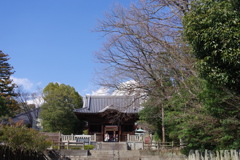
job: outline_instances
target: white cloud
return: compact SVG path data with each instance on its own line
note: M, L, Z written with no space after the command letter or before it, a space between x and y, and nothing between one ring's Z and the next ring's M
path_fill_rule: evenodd
M39 95L33 99L27 101L28 104L35 104L35 105L37 108L41 106L44 102L44 100L42 96L40 95Z
M139 91L141 90L137 89L138 84L137 82L133 80L129 80L129 81L124 82L119 85L118 87L119 88L115 90L112 94L112 95L117 96L126 96L135 95L140 93Z
M139 85L136 81L132 80L130 80L125 82L124 82L120 84L119 83L118 89L111 91L109 88L105 87L101 87L97 90L96 91L92 91L92 94L90 95L104 95L121 96L141 96L145 95L144 91L141 89L140 89L138 85Z
M100 87L98 90L94 91L93 90L91 95L109 95L109 89L105 87Z
M19 87L21 86L24 88L22 89L29 90L33 87L33 84L29 79L25 78L21 78L11 77L11 78L15 84L16 83Z

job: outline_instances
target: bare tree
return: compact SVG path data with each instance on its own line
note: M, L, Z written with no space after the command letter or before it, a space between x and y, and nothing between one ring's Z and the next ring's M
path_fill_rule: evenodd
M194 67L193 69L194 58L189 53L189 49L182 39L182 26L181 17L187 10L188 3L184 0L180 1L162 0L147 0L145 1L140 1L136 4L132 4L128 9L118 5L110 12L106 13L104 20L99 20L99 24L96 29L97 32L102 32L106 38L106 41L100 51L95 54L97 62L101 63L102 67L97 72L96 82L100 85L124 91L131 93L133 90L146 93L147 94L135 94L140 97L145 96L156 96L159 104L164 105L164 102L170 98L173 94L177 92L179 83L184 83L184 80L191 76L197 76ZM133 79L136 83L132 85L121 86L122 82L128 81ZM162 121L164 118L164 106L161 110L162 116ZM163 141L165 140L164 131L164 121L163 124Z
M162 85L163 78L169 80L170 78L176 82L183 79L187 71L189 76L193 70L192 65L192 57L184 50L188 47L181 41L181 22L180 18L169 10L166 9L167 5L159 5L157 6L148 2L141 2L138 6L133 4L129 10L125 9L119 5L110 13L106 13L106 19L99 22L99 26L95 30L109 36L101 51L95 54L97 61L103 64L103 68L98 73L104 76L100 76L100 81L97 82L103 86L117 88L122 82L130 80L135 80L139 86L134 85L134 87L140 88L149 91L149 86L150 82L154 86L151 81L154 81L157 86ZM127 90L132 88L128 86Z
M43 100L42 95L40 90L37 91L39 92L28 93L30 92L24 92L22 88L20 86L17 90L17 95L18 93L17 100L19 105L21 109L20 113L25 113L28 118L30 124L33 125L35 119L36 120L38 118L40 110L40 106L43 102Z

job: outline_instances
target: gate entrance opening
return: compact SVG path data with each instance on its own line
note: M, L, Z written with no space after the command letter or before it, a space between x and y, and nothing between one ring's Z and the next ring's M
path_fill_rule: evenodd
M104 141L107 142L118 142L119 140L118 130L118 126L116 125L106 125L104 131Z

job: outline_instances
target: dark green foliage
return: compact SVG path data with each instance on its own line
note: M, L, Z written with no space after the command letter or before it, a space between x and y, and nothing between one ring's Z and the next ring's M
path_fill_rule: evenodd
M212 85L213 84L206 83L205 88L199 95L199 98L202 102L204 106L203 111L204 109L204 113L212 117L212 119L215 119L216 121L214 124L214 128L212 132L214 137L216 138L215 140L216 148L219 149L235 149L239 147L240 143L240 136L239 138L240 132L240 97L236 94L233 93L227 89L226 88Z
M0 98L0 120L3 119L4 119L8 118L8 114L10 113L9 109L5 104L5 102L3 98L1 96Z
M29 151L43 151L48 147L51 145L51 141L46 140L47 137L41 134L37 131L33 129L29 128L27 128L24 126L20 124L18 124L9 126L8 125L4 126L0 126L0 142L4 143L5 145L6 146L11 148L11 150L16 151L14 150Z
M223 85L237 92L240 92L240 26L240 22L239 1L233 0L227 0L223 1L215 0L199 0L192 3L191 9L184 18L184 32L187 39L191 45L193 49L194 54L198 60L198 65L201 75L206 79L212 83L217 84Z
M145 121L150 125L153 127L148 126L150 127L148 128L153 131L154 131L156 127L157 128L161 126L162 119L161 116L161 108L157 106L151 105L150 106L149 102L148 100L148 104L144 104L144 108L139 112L140 121Z
M8 63L9 58L7 54L4 54L0 49L0 98L1 103L0 106L0 111L3 111L1 112L0 113L0 120L10 116L14 116L14 113L18 108L17 102L13 99L18 95L14 93L14 88L18 87L15 85L17 84L12 83L12 81L10 78L10 77L14 72L12 71L13 67Z
M162 115L163 117L166 112L167 107L167 101L160 101L159 103L159 98L157 97L152 97L148 99L148 101L143 104L144 108L139 112L139 120L140 118L139 124L144 126L144 128L145 128L153 134L154 134L155 140L159 141L163 141L162 122L163 124ZM171 141L174 139L170 139L169 136L169 127L167 123L164 123L165 127L165 133L164 137L165 141ZM164 109L164 111L162 111L162 106ZM143 123L146 122L147 124L147 125Z
M207 149L211 150L222 149L237 149L240 144L240 124L239 107L240 97L234 94L227 89L219 86L215 86L204 80L193 78L188 80L189 87L187 91L185 87L180 89L178 94L174 95L172 99L169 102L168 107L165 111L165 121L168 127L169 136L173 139L181 138L186 144L187 142L187 147L182 151L188 155L189 150L203 150Z
M161 129L162 123L161 108L157 106L153 105L150 104L150 99L148 102L144 104L144 108L139 112L139 119L140 119L138 123L141 125L145 126L143 127L145 128L152 133L154 133L155 137L160 137L161 140L162 138L162 133ZM144 122L148 123L144 125Z
M42 119L43 130L46 132L59 132L59 131L63 134L72 134L70 133L78 134L82 132L82 130L83 122L79 121L75 115L73 111L74 109L82 107L82 97L76 92L74 88L68 85L55 83L49 83L45 88L43 91L45 103L42 105L41 110L40 116Z
M10 76L15 72L12 71L13 67L12 68L8 62L7 62L9 59L7 54L4 54L0 49L0 78L1 76L0 81L0 92L2 96L8 96L6 95L16 96L16 94L14 94L13 90L16 86L17 85L13 84L11 78L10 80Z
M186 154L191 149L237 149L240 145L240 99L239 95L240 91L240 20L240 14L239 1L231 0L222 1L216 0L200 0L192 2L191 9L184 18L184 34L193 50L193 53L198 60L197 64L201 77L206 80L201 80L196 83L191 83L194 80L190 80L190 87L197 89L193 97L190 91L182 88L179 95L175 95L173 99L170 103L174 106L173 111L168 113L168 122L172 127L172 136L176 136L185 140L189 144L184 150ZM175 115L178 117L173 121L169 120Z

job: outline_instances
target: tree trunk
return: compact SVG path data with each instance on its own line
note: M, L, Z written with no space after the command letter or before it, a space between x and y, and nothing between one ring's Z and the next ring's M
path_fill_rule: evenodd
M165 131L164 118L164 108L162 106L162 142L165 143Z

